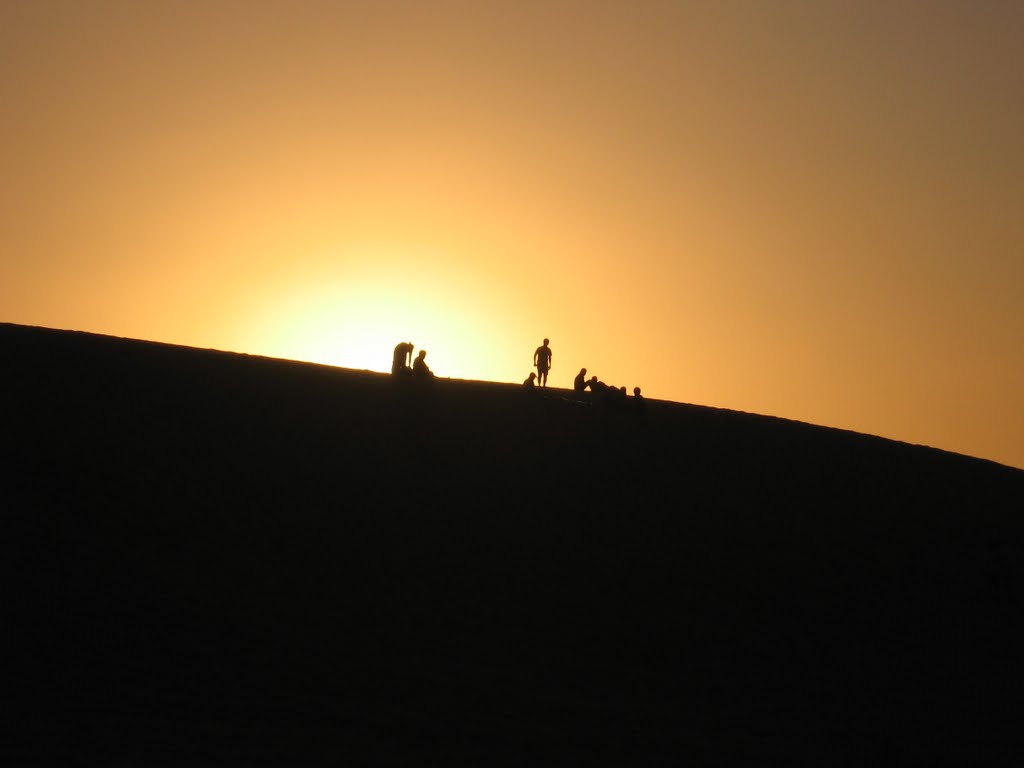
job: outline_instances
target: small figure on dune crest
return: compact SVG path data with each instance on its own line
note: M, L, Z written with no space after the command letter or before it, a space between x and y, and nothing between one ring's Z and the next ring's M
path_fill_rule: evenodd
M579 398L584 397L587 384L586 378L587 368L581 368L579 373L575 378L573 384L574 395Z
M528 377L523 383L522 386L525 391L531 392L535 391L536 387L535 381L537 377L537 373L531 372Z
M627 403L627 394L625 386L606 385L601 392L601 398L604 405L618 410L623 408Z
M411 362L412 352L414 348L411 342L400 342L394 349L393 357L392 372L393 375L402 375L410 373L409 363Z
M537 368L538 382L541 387L546 387L548 372L551 368L552 352L549 346L549 339L545 338L542 345L536 349L534 356L533 364Z
M420 378L433 378L434 375L425 362L426 350L421 350L418 354L413 366L412 371L414 376Z
M595 375L588 380L586 386L591 390L590 399L594 405L603 407L619 409L627 403L627 395L625 386L616 387L601 380Z
M645 399L642 395L640 386L636 386L633 390L633 407L638 412L643 412L646 407Z

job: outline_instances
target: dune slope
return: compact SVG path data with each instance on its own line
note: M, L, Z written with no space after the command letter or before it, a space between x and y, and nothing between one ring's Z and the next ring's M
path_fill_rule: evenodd
M806 765L1018 765L1024 749L1019 720L1024 591L1017 554L1024 545L1024 472L965 456L779 419L667 402L649 402L643 413L574 403L562 389L531 398L510 384L439 380L420 388L373 373L48 329L0 325L5 382L4 560L10 568L7 634L14 639L2 696L5 763L373 765L680 764L749 765L773 758Z

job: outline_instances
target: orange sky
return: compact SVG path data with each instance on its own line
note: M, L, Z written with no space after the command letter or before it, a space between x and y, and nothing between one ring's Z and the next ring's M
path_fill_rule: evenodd
M648 396L776 415L922 443L1024 467L1024 50L1024 6L1014 2L548 2L99 2L8 0L0 5L0 320L385 370L396 341L410 339L440 376L519 382L529 373L534 348L548 335L555 355L550 384L567 387L582 365L613 385L641 386Z

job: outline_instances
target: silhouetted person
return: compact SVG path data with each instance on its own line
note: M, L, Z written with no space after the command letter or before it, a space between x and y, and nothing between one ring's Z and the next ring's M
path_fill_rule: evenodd
M522 385L523 389L527 391L535 391L536 388L535 381L537 374L532 371Z
M542 346L538 347L534 355L534 364L537 368L538 377L538 381L541 387L546 387L548 372L551 366L552 352L549 346L549 339L544 338Z
M410 342L400 342L394 349L392 369L392 374L407 374L410 372L409 365L414 347Z
M414 376L421 378L433 378L434 375L425 362L426 350L421 350L414 361L412 371Z
M591 391L591 399L594 405L601 405L607 402L609 386L602 381L598 380L596 375L589 380L588 385Z
M575 378L573 384L574 392L578 398L584 396L587 384L586 379L587 368L582 368Z
M625 385L618 387L610 387L609 391L610 399L616 408L624 407L627 403L627 391Z
M646 406L645 399L641 393L641 388L638 386L633 388L633 406L636 411L643 412Z

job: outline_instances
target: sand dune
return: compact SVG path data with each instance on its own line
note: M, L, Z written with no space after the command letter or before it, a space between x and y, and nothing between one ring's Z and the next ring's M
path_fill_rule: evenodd
M1019 765L1024 751L1019 715L1024 594L1024 472L971 457L770 417L653 400L640 412L575 403L563 389L528 398L515 384L441 380L419 388L386 375L64 331L0 325L4 377L3 558L11 566L5 626L13 641L2 693L4 764L201 765L751 765L774 759L807 765Z

